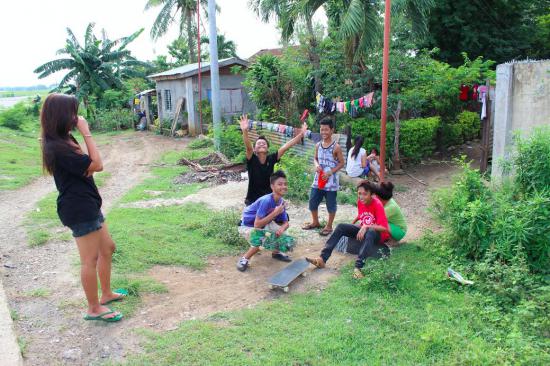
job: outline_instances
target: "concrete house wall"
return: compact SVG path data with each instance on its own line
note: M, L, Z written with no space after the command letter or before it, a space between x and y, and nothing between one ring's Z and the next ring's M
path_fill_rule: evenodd
M550 61L545 61L534 61L516 62L498 65L497 70L494 122L493 147L493 161L492 176L498 179L503 175L501 164L502 160L508 160L513 150L513 131L519 131L523 134L529 134L536 126L550 125Z

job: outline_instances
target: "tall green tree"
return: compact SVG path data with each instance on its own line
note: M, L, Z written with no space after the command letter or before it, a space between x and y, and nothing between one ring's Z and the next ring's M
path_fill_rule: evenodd
M318 9L327 1L325 0L249 0L249 7L266 23L271 19L276 19L281 30L281 37L284 43L288 43L294 34L296 29L296 23L300 21L304 23L307 30L307 50L309 59L312 64L314 76L314 88L315 92L322 92L321 80L319 76L320 64L320 57L318 51L319 40L314 29L313 20L313 16Z
M101 40L94 35L94 23L89 23L85 32L83 46L77 39L71 29L67 28L68 37L65 46L56 53L65 57L47 62L37 68L33 71L39 74L39 78L43 78L60 71L64 70L68 71L58 85L57 90L75 94L85 105L89 114L90 97L100 98L103 92L112 88L122 88L124 79L141 75L137 68L147 64L134 58L126 47L142 33L143 28L129 36L114 40L108 39L104 30Z
M466 52L471 58L482 56L500 63L532 55L548 57L548 54L542 56L533 50L533 44L537 42L536 37L544 33L543 18L538 17L550 14L550 1L546 0L438 0L429 17L429 37L425 45L430 48L436 47L440 49L440 53L436 57L455 66L462 64L461 52ZM550 39L548 38L541 43L547 45L547 51ZM540 23L541 29L539 34L537 19Z
M225 34L217 34L217 44L218 58L221 59L233 57L237 57L236 49L236 45L233 41L226 39ZM209 37L204 35L201 39L201 44L209 44ZM205 46L204 52L200 55L204 55L204 59L208 60L210 58L208 51Z
M150 34L153 39L157 39L166 34L169 28L174 22L178 22L180 37L184 35L187 42L188 62L192 63L197 62L196 43L197 27L200 26L196 24L197 0L148 0L145 9L146 10L156 7L162 7L153 24ZM199 0L203 10L206 14L208 0Z

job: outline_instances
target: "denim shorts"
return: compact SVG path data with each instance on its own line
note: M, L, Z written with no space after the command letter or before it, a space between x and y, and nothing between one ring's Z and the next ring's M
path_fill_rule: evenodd
M79 223L69 226L72 231L73 237L81 237L93 232L100 230L102 228L102 224L105 220L103 215L100 211L96 219L90 221Z
M309 211L317 211L320 204L325 197L327 209L328 213L335 213L337 210L337 191L327 191L316 188L312 188L310 193L309 204Z

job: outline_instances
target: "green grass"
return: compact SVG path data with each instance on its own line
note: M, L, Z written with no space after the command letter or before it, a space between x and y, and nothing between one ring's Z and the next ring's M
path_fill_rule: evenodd
M480 314L479 302L475 291L467 291L445 278L445 268L434 261L433 253L415 245L409 245L395 250L389 261L367 261L365 280L351 279L351 266L344 267L342 275L332 282L327 289L320 293L294 294L272 302L266 302L252 309L212 315L208 320L184 322L177 330L160 334L149 332L144 353L131 356L126 365L388 365L416 365L439 364L462 365L522 363L529 364L547 364L550 354L530 347L529 340L523 340L514 333L486 322Z
M46 297L50 296L51 292L49 289L45 288L36 288L36 289L29 291L25 292L24 295L24 296L31 297Z
M0 126L0 191L5 190L13 190L26 185L36 178L42 175L42 166L39 137L39 125L37 120L36 123L24 125L21 130L14 130ZM112 131L114 132L98 133L94 134L96 142L100 147L111 143L113 137L118 135L125 134L129 135L134 131ZM82 139L77 132L76 136L80 143L83 143Z
M176 164L183 157L190 159L195 159L206 155L213 151L211 147L204 149L167 152L151 170L152 177L144 180L143 182L132 189L119 201L124 203L148 200L158 198L182 198L191 194L195 193L205 185L199 184L173 184L174 179L182 173L190 171L188 167Z
M210 210L198 204L189 204L182 206L172 206L149 209L125 208L114 208L107 217L111 234L117 246L117 250L113 256L114 266L119 273L128 273L143 272L155 265L183 265L198 269L205 267L207 256L235 254L237 249L227 246L222 240L205 237L199 228L193 229L194 224L203 220L210 215Z
M0 90L0 98L17 97L27 96L30 97L35 97L36 95L40 95L41 97L45 97L48 93L49 89L38 89L34 90L16 90L12 91L6 90Z
M38 140L38 125L33 129L29 128L22 131L12 130L4 127L0 127L0 191L16 189L27 184L35 178L42 174L40 151L40 144Z

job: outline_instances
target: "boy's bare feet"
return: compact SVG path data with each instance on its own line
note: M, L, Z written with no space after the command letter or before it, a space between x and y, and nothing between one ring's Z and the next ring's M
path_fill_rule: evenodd
M317 267L318 268L323 268L325 267L325 263L323 259L321 257L315 258L307 258L306 256L306 260L310 263Z

